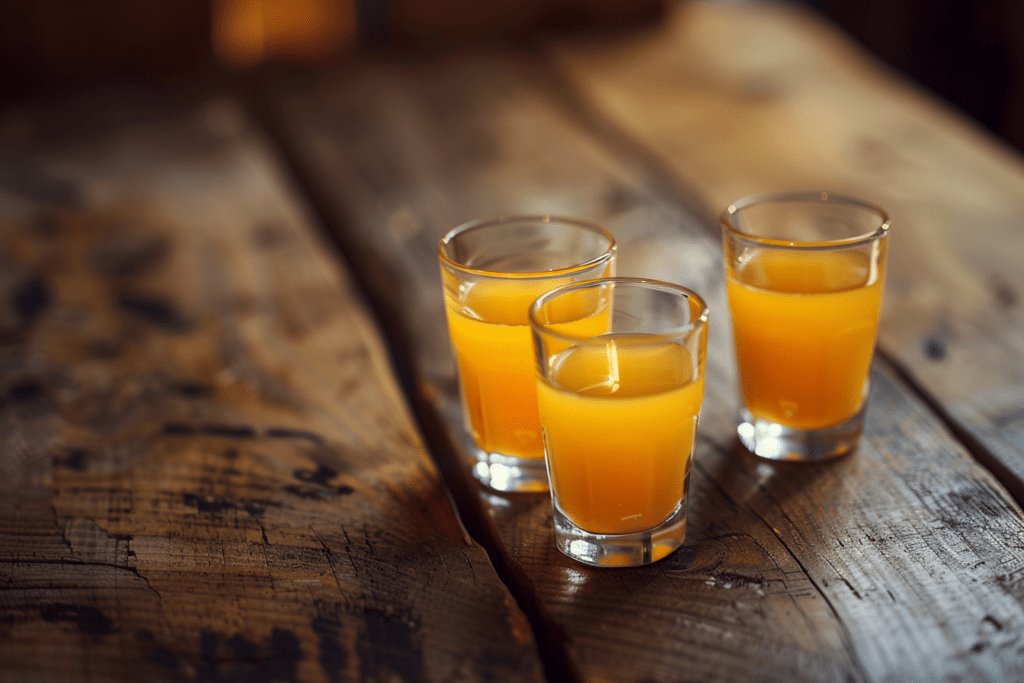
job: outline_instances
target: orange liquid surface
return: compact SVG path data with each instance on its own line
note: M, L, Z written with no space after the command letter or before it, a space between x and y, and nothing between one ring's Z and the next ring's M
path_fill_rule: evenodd
M542 459L544 454L537 405L533 342L528 320L528 310L536 298L568 280L537 281L479 281L461 296L461 301L446 293L446 307L450 334L458 367L468 427L476 444L485 451L529 459ZM607 325L607 317L582 322L599 334L601 325Z
M862 254L768 251L755 255L738 270L730 268L727 285L736 343L736 352L745 406L755 416L798 429L821 429L837 425L855 414L861 407L875 343L883 293L883 279L880 274L871 281L867 257Z
M703 394L703 373L695 373L689 352L677 344L653 341L640 335L606 335L599 344L571 348L554 357L550 380L538 379L537 388L552 490L560 510L577 526L594 533L628 533L651 529L669 517L681 502L689 469Z

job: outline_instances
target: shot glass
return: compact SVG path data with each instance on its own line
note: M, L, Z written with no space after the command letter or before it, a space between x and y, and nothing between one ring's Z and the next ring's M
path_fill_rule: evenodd
M815 192L769 194L742 199L729 206L721 216L728 297L733 327L742 401L736 426L739 439L752 454L775 460L813 461L836 457L855 450L863 429L869 391L869 376L882 304L890 220L885 211L864 201Z
M703 299L688 289L661 281L629 278L609 278L561 287L540 297L531 308L530 316L536 350L537 392L553 506L555 540L560 552L580 562L601 566L632 566L648 564L663 558L683 544L686 530L688 487L704 385L708 311Z
M547 491L548 485L537 405L532 339L528 321L529 306L542 294L561 285L614 274L616 243L611 234L599 225L580 220L543 216L518 216L467 223L449 232L439 243L438 247L449 332L460 380L463 420L473 454L472 472L476 478L493 489L503 491Z

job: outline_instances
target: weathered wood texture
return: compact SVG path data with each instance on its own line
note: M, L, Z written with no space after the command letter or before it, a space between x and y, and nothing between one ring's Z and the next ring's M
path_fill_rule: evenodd
M418 409L456 491L466 493L464 515L478 514L523 604L530 606L536 625L558 643L581 681L867 681L1006 680L1024 674L1024 516L1005 490L967 453L884 361L876 364L868 433L856 456L807 467L756 461L736 448L732 434L734 372L726 322L720 248L715 226L687 212L688 189L606 122L590 116L543 60L508 52L356 65L305 81L292 77L272 82L265 101L279 135L404 351L418 394ZM568 561L554 549L549 501L543 496L502 496L475 487L459 461L461 435L434 246L445 230L469 218L515 212L571 214L604 222L620 239L620 274L657 276L694 287L706 295L712 308L708 380L692 494L688 542L676 555L647 569L597 570ZM646 76L657 83L672 75L653 71ZM699 102L689 115L703 120Z
M544 681L530 626L482 551L462 530L407 411L373 321L272 155L236 101L215 98L195 106L125 93L103 95L79 111L67 105L5 114L0 214L0 681ZM67 134L76 119L90 135L78 142ZM130 111L132 126L110 125Z
M889 209L894 221L880 348L939 408L1021 502L1024 498L1024 224L1024 166L1019 156L873 61L833 27L795 6L700 2L676 3L667 21L654 33L550 46L553 59L591 109L644 148L672 181L686 186L706 213L715 214L741 196L777 189L821 189L866 197Z

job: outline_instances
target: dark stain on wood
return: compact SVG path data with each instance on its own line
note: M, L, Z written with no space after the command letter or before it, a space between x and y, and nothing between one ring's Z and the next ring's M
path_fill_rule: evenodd
M227 645L233 654L237 658L254 662L258 662L258 648L255 643L249 641L241 635L235 635L227 640Z
M326 603L318 600L316 604L318 615L312 620L311 628L319 641L319 662L323 672L331 683L338 683L348 664L348 651L339 643L340 629L340 623L338 617L339 605L335 603Z
M219 514L227 510L236 508L236 503L223 498L193 494L187 493L183 495L183 500L186 505L193 507L200 513Z
M178 654L161 646L153 646L156 642L156 638L151 630L143 628L139 628L136 633L136 638L142 645L143 652L148 652L148 656L152 662L163 669L171 671L177 670L180 665L181 659Z
M280 507L280 504L274 503L267 501L247 501L242 503L241 507L250 517L257 518L261 517L265 514L267 507Z
M242 439L251 439L257 436L256 430L251 427L242 425L231 425L207 424L200 427L201 432L208 435Z
M29 323L39 316L50 304L52 300L51 290L45 281L37 275L29 278L16 288L13 294L12 301L14 309L24 322Z
M40 383L31 380L27 380L12 385L9 390L9 398L11 402L20 404L31 403L41 399L45 396L45 389Z
M178 423L166 423L163 428L163 433L167 435L206 435L239 439L253 439L257 437L257 431L250 426L242 425L207 424L197 425Z
M168 242L165 238L153 236L139 239L131 239L113 246L108 246L97 251L92 258L93 267L99 274L111 277L125 277L139 274L155 267L165 260L170 250Z
M161 647L154 649L150 657L154 663L162 668L174 671L179 668L180 662L178 655L170 650Z
M1000 621L990 615L986 615L982 620L980 630L991 631L994 629L995 632L1002 631L1004 626Z
M243 425L205 424L191 424L172 422L164 424L163 433L169 435L206 435L242 439L254 439L261 436L255 428ZM271 439L296 440L305 440L317 446L323 446L325 442L324 438L315 432L286 428L268 428L262 436ZM213 388L203 385L180 385L176 388L179 393L190 398L207 397L213 393ZM324 475L323 469L333 471L332 477L338 473L322 465L316 471L300 469L295 471L294 476L302 481L322 483L316 479L303 479L304 476L314 477ZM227 452L226 457L237 457L237 452L232 456Z
M117 303L121 309L138 319L165 330L172 332L187 332L193 329L194 324L182 316L172 303L155 297L125 293L118 296Z
M971 652L978 653L995 645L991 640L992 636L996 635L1004 629L1004 624L989 614L982 618L978 626L977 631L979 639L971 648Z
M189 435L196 434L198 430L194 427L188 425L177 423L168 423L164 425L163 433L167 435Z
M297 664L302 658L301 648L298 639L295 634L291 631L274 627L271 638L271 655L264 668L267 677L254 679L259 683L269 683L273 681L297 681Z
M331 479L337 476L337 471L325 465L320 464L315 471L307 469L298 469L294 471L293 476L300 481L318 484L322 486L328 486Z
M203 663L197 670L197 681L207 681L216 682L222 680L219 670L218 652L219 642L219 634L207 632L203 631L200 635L200 650Z
M376 612L367 612L364 616L365 631L361 633L356 644L356 648L360 661L360 680L375 680L379 681L397 679L407 683L417 683L425 680L422 664L422 653L416 641L418 626L410 619L395 619Z
M64 603L54 603L39 606L40 613L43 619L48 622L73 622L83 633L99 636L113 634L114 630L111 620L97 608L85 605L76 605Z
M972 486L956 491L951 491L937 498L943 506L938 518L950 528L973 529L979 524L978 514L991 520L998 520L1004 518L1008 513L1007 509L994 505L1000 499L992 496L991 490L981 486ZM971 511L968 516L964 511Z
M174 390L181 395L190 398L200 398L212 396L214 392L212 387L208 385L199 383L185 382L175 386Z
M69 469L76 471L83 471L85 468L85 460L88 455L87 451L80 449L71 449L65 457L61 458L54 458L54 466Z
M287 428L268 428L265 433L266 437L277 439L305 439L316 445L321 446L325 443L322 436L312 431Z
M924 344L924 353L930 360L937 361L944 359L947 353L947 348L944 341L934 338L928 338Z
M259 499L240 499L236 501L221 497L191 493L185 493L181 496L185 505L196 508L197 512L215 515L220 514L228 510L242 510L251 517L256 518L262 517L269 507L281 507L280 503ZM132 540L128 538L123 540Z
M302 657L299 640L292 631L275 627L272 631L268 653L258 645L241 635L235 635L225 642L233 658L222 667L218 652L220 645L220 634L203 632L200 637L202 664L196 669L196 681L200 683L230 683L234 681L245 681L249 683L297 683L297 666Z
M314 488L301 487L297 485L286 485L283 490L291 494L302 498L313 499L328 499L332 498L336 495L347 495L355 492L351 486L344 485L333 488L314 489Z
M284 490L294 495L305 498L329 499L337 495L348 495L354 493L354 489L346 484L335 487L330 487L330 481L336 477L339 472L328 466L320 464L316 470L306 469L298 469L293 472L293 476L300 481L318 485L325 488L311 488L294 485L285 486Z

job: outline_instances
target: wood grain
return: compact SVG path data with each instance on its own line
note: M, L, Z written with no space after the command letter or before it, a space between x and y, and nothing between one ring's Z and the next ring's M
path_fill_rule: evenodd
M1024 615L1024 515L1002 487L976 463L884 360L876 364L868 432L859 453L848 459L807 467L757 461L737 449L733 434L734 378L717 233L700 204L691 209L688 185L628 143L628 135L589 113L544 61L519 52L492 52L358 64L304 81L292 76L271 82L264 97L276 132L369 291L410 368L421 418L467 518L479 514L477 530L493 548L536 629L561 646L574 674L582 681L866 681L1005 680L1022 674ZM712 310L707 388L692 493L689 541L676 555L645 569L597 570L570 562L554 549L549 500L542 496L495 495L475 486L464 468L453 367L448 352L434 244L447 229L469 218L517 212L571 214L605 223L620 240L620 273L670 279L705 293ZM690 116L702 120L715 114L695 104Z
M8 138L10 172L35 184L18 192L0 192L0 654L0 681L541 681L543 674L530 627L485 555L460 526L408 413L378 332L348 275L316 232L307 209L238 101L225 97L178 100L111 91L80 106L9 112L5 130L28 131L18 139ZM133 125L104 120L105 113L134 111ZM69 138L66 127L78 119L85 123Z
M1024 253L1024 166L1019 156L968 121L872 60L838 30L793 4L728 4L698 1L674 4L668 20L656 32L550 45L550 55L589 109L643 149L674 184L686 185L702 211L714 216L740 196L778 189L819 189L865 197L887 208L894 220L879 349L920 388L1020 502L1024 498L1024 270L1019 255Z

